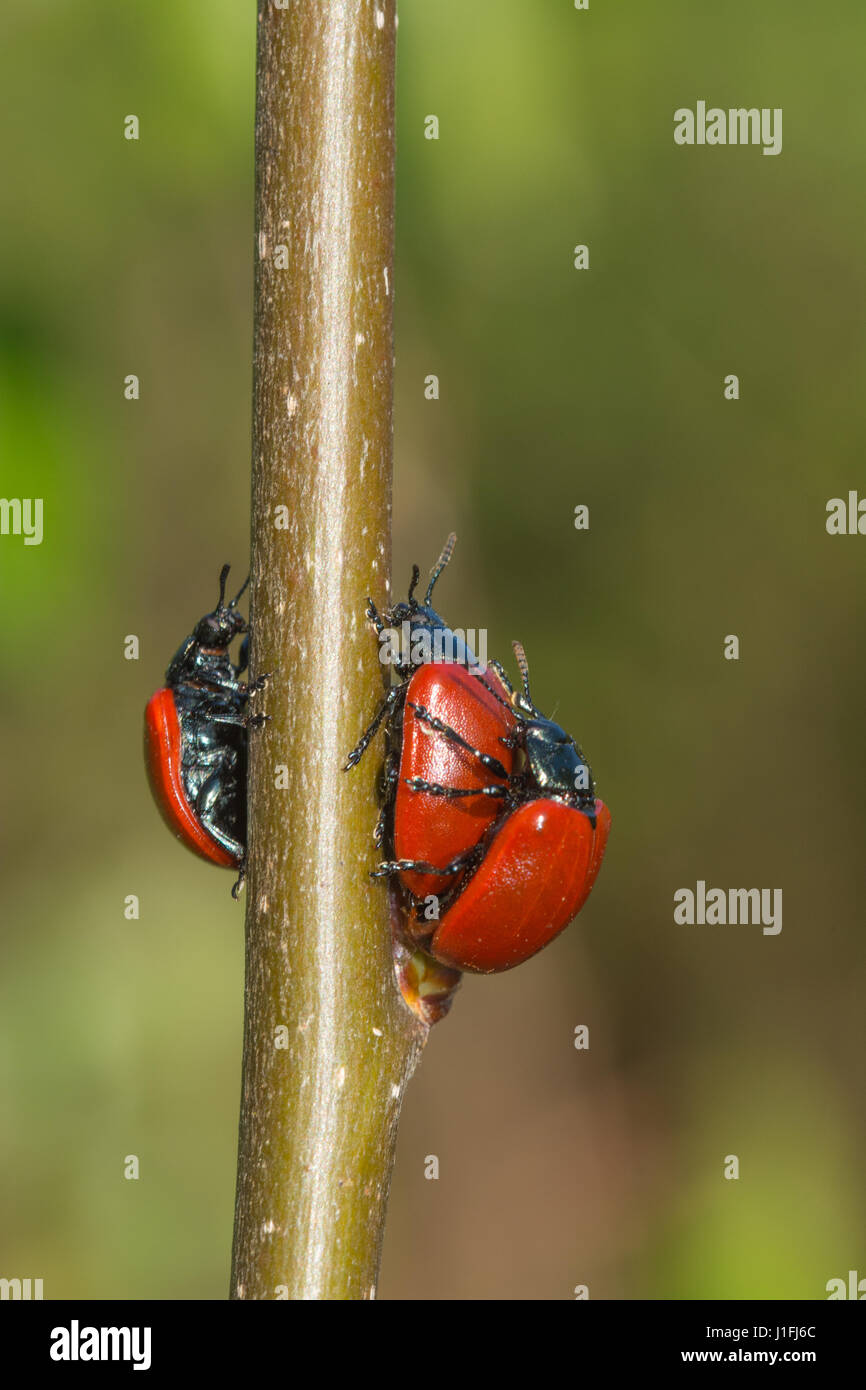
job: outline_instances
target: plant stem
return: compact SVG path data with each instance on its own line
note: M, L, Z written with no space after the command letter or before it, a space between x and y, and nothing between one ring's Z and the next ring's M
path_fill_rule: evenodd
M377 758L372 751L350 775L340 771L346 755L382 698L383 671L364 611L367 595L387 604L390 564L395 0L291 0L285 9L261 0L258 15L252 563L253 671L275 673L257 705L272 721L251 734L250 823L244 1052L232 1298L368 1298L374 1296L400 1105L427 1030L405 1005L395 984L386 893L370 881Z

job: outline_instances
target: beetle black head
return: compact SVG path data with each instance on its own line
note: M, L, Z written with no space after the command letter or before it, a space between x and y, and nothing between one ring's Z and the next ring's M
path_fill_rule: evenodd
M457 538L455 533L451 532L432 571L423 603L419 602L415 597L415 591L420 579L420 571L417 564L413 565L412 575L406 600L402 600L393 606L390 613L390 619L393 624L398 625L405 620L416 620L427 626L436 627L446 627L445 621L431 607L433 590L440 575L451 559Z
M233 599L226 605L225 600L225 586L231 566L227 564L221 569L219 599L216 609L199 620L193 634L195 643L202 648L220 650L228 647L235 636L247 630L247 624L241 613L237 610L237 605L249 582L249 576Z
M572 737L558 725L541 714L533 703L530 690L528 663L521 643L513 642L514 648L523 683L523 691L512 691L510 704L522 723L522 741L531 780L540 791L565 799L594 817L595 790L591 770L581 750Z

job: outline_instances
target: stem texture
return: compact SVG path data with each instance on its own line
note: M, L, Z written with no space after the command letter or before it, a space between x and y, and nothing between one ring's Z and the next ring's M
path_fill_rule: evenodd
M370 881L377 758L374 750L348 775L340 767L383 695L383 671L364 611L368 593L382 607L390 589L395 0L291 0L283 7L261 0L258 15L252 561L253 671L275 673L256 703L272 720L251 734L250 819L244 1052L232 1296L238 1298L368 1298L374 1296L400 1105L427 1028L405 1005L395 982L386 891Z

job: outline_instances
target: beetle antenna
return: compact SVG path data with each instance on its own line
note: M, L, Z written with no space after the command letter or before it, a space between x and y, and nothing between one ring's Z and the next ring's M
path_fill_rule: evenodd
M448 537L438 560L431 574L430 580L425 597L425 606L429 606L434 587L441 573L450 561L457 539L456 533L452 532Z
M223 608L224 604L226 582L230 569L230 564L225 564L222 568L220 575L220 579L219 583L220 587L218 609Z
M408 592L408 602L412 603L415 589L420 579L420 570L417 564L413 564L412 575L410 581Z
M535 708L531 695L529 680L529 670L528 661L522 643L516 640L512 644L520 671L523 683L525 697L534 712Z
M235 608L240 598L245 591L250 581L250 574L248 574L247 578L234 598L230 602L228 606L231 609Z

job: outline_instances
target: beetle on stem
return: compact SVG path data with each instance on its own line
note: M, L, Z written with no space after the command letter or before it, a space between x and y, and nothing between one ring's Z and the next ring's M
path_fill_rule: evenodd
M236 607L249 582L248 578L230 603L225 603L225 588L230 566L224 565L220 577L217 609L201 618L175 654L166 672L166 685L152 696L145 710L145 758L150 784L158 808L172 832L186 847L212 863L239 870L232 896L237 897L243 884L246 852L246 786L248 730L263 723L269 716L249 713L249 699L264 688L269 676L262 676L250 683L240 679L248 663L249 625ZM236 664L228 651L237 636L244 636Z

